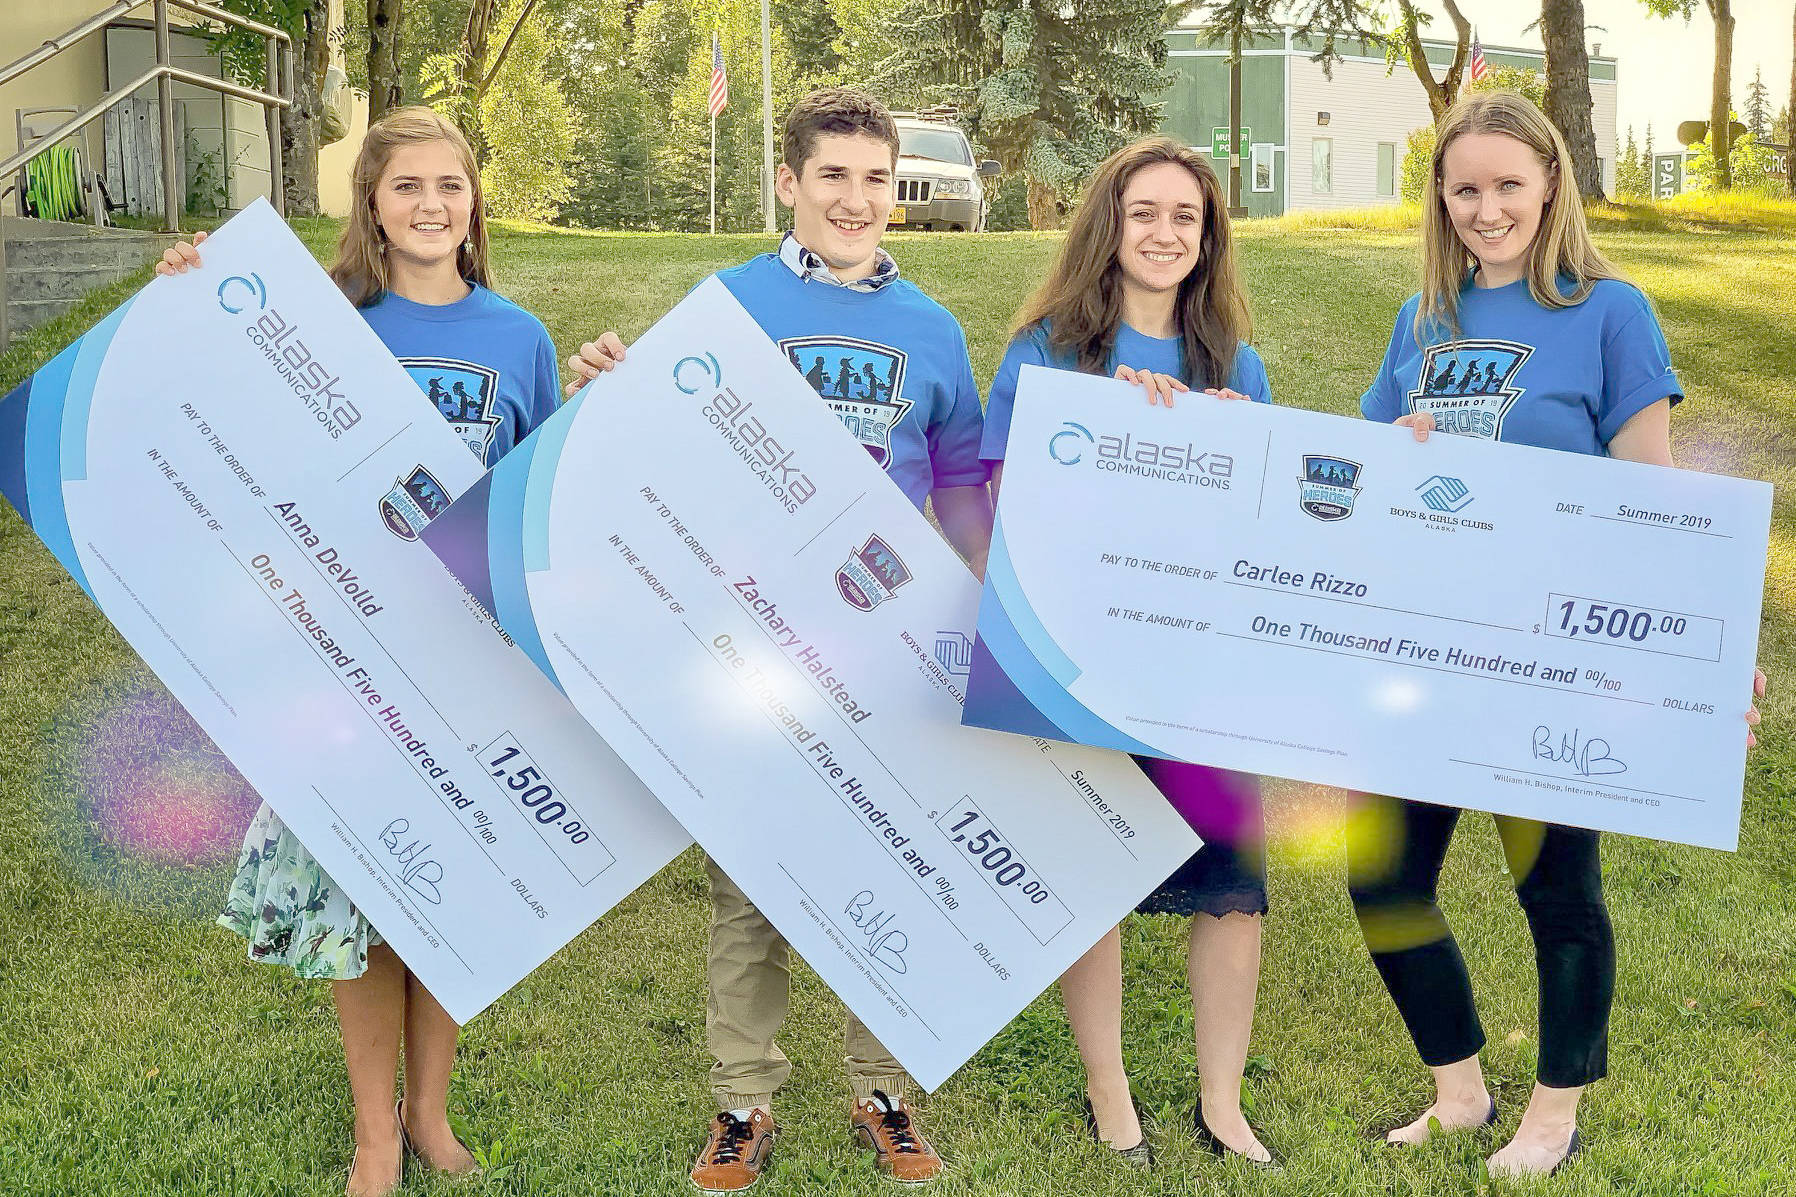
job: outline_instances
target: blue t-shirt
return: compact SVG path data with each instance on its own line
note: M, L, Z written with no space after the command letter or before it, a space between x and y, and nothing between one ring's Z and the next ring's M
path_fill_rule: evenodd
M919 510L933 488L984 484L990 472L978 455L983 418L963 330L947 310L902 278L871 293L800 278L771 252L716 275Z
M1598 280L1584 302L1559 310L1539 305L1523 280L1497 288L1464 287L1459 300L1460 335L1425 347L1417 342L1413 322L1421 297L1413 296L1400 311L1379 375L1360 400L1365 417L1386 423L1419 410L1431 411L1441 432L1604 456L1610 440L1631 417L1664 397L1678 403L1682 394L1661 328L1645 296L1633 285L1617 280Z
M370 326L432 401L477 458L490 467L555 411L561 394L555 349L542 322L516 304L475 283L463 299L444 305L425 305L389 293L359 310Z
M1013 338L994 378L989 394L980 456L987 461L1004 460L1020 368L1028 363L1075 371L1077 356L1073 350L1057 351L1050 346L1045 325L1038 324ZM1211 384L1194 381L1187 376L1183 337L1152 338L1123 323L1119 328L1104 374L1113 375L1119 366L1174 375L1199 391ZM1269 383L1262 360L1252 347L1243 342L1238 348L1227 386L1256 402L1271 403Z

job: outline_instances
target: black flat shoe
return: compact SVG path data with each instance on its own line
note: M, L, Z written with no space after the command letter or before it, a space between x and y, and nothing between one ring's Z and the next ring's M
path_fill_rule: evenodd
M1494 1096L1490 1098L1490 1106L1482 1120L1473 1127L1457 1128L1452 1131L1442 1130L1442 1134L1458 1133L1462 1130L1485 1130L1495 1125L1499 1116L1496 1102ZM1427 1140L1416 1143L1389 1139L1389 1134L1402 1127L1390 1127L1377 1133L1377 1140L1385 1146L1396 1148L1403 1148L1419 1146Z
M1156 1164L1156 1156L1143 1128L1142 1138L1133 1146L1126 1148L1118 1148L1102 1138L1098 1130L1092 1105L1088 1096L1084 1100L1084 1116L1088 1130L1093 1140L1114 1153L1130 1165L1145 1170L1151 1170ZM1140 1120L1138 1107L1136 1112L1138 1124Z
M1547 1175L1551 1176L1570 1163L1582 1152L1583 1148L1578 1129L1575 1126L1569 1140L1566 1152L1562 1159L1549 1170Z
M1197 1144L1202 1150L1222 1158L1234 1157L1257 1169L1275 1171L1282 1167L1275 1156L1265 1161L1255 1159L1240 1152L1222 1142L1210 1129L1204 1121L1201 1101L1194 1107L1192 1117L1193 1133Z

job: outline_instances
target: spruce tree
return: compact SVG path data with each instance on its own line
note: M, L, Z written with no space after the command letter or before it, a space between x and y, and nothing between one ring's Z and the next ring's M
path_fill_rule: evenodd
M913 81L922 82L930 99L954 105L970 134L1010 172L1022 172L1028 181L1030 222L1036 229L1057 227L1062 203L1107 153L1159 124L1161 94L1172 84L1164 36L1178 14L1162 0L908 0L894 10L882 33L896 48L882 64L876 84L887 96L906 92Z
M1769 91L1762 81L1762 69L1755 66L1754 79L1747 89L1742 115L1748 129L1759 142L1766 141L1770 131L1771 109L1769 99Z

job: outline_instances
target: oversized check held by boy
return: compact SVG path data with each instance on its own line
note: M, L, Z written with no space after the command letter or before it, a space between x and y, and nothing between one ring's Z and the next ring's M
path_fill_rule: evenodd
M207 271L157 280L0 402L0 489L143 659L296 834L455 1020L465 1023L690 843L626 768L416 539L421 528L480 477L483 467L269 206L259 201L206 242Z
M1123 383L1029 366L1021 379L965 711L970 724L1552 822L1732 850L1737 842L1749 706L1769 534L1771 489L1766 483L1443 435L1417 445L1405 430L1311 412L1190 397L1169 414L1123 401Z
M971 574L716 279L705 282L629 350L629 357L538 430L432 526L425 538L836 992L923 1086L936 1087L1194 850L1197 838L1127 757L966 729L959 722L978 588Z

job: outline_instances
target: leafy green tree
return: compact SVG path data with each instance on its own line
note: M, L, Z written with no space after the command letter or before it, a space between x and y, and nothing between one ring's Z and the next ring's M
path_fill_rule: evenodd
M1407 140L1405 154L1400 171L1400 194L1405 202L1420 202L1432 184L1431 164L1436 142L1434 126L1429 126L1412 132ZM1482 92L1513 91L1522 95L1539 107L1543 107L1545 82L1533 69L1491 65L1483 79L1467 85L1465 90Z
M1726 190L1767 195L1774 194L1776 181L1772 174L1775 153L1749 132L1734 139L1729 148L1728 183L1722 183L1712 136L1707 136L1695 146L1685 168L1686 189L1708 191Z
M1032 228L1058 226L1062 203L1107 153L1159 123L1159 96L1174 80L1166 69L1165 34L1176 15L1160 0L951 0L907 0L890 14L882 32L897 48L881 65L876 85L891 99L902 95L908 84L923 83L927 98L955 105L970 134L990 151L1006 172L1022 172L1029 183L1028 206Z
M1731 71L1735 23L1731 0L1641 0L1651 13L1660 17L1680 16L1689 22L1700 2L1712 19L1714 51L1711 84L1710 125L1712 134L1719 127L1722 154L1715 162L1715 186L1723 191L1731 187L1731 154L1726 153L1729 137L1727 124L1731 107Z
M1436 138L1434 126L1430 125L1411 132L1408 137L1400 174L1400 196L1405 203L1422 203L1433 183L1431 167Z
M576 137L572 111L556 80L546 71L554 40L542 19L527 12L534 0L511 0L496 14L510 31L511 47L498 74L489 78L479 102L479 125L489 150L481 168L487 208L491 216L551 221L571 192L570 169Z
M560 80L575 118L576 135L570 193L559 219L579 226L616 229L653 227L654 180L650 165L655 143L648 111L632 60L633 18L638 7L636 0L562 0L549 13L557 32L548 70Z
M1472 27L1454 0L1442 0L1447 15L1455 29L1455 56L1439 80L1435 79L1433 65L1428 62L1421 34L1434 18L1411 0L1398 0L1390 25L1383 34L1388 69L1393 69L1400 61L1407 64L1425 90L1433 117L1437 124L1460 93L1462 79L1468 63Z
M329 27L329 0L221 0L221 8L284 30L292 39L294 93L291 106L281 112L279 119L283 154L283 194L288 215L316 215L319 209L317 159L321 141L324 78L333 38L340 38L342 33ZM250 86L263 87L265 70L263 40L243 31L224 31L213 40L231 77Z

